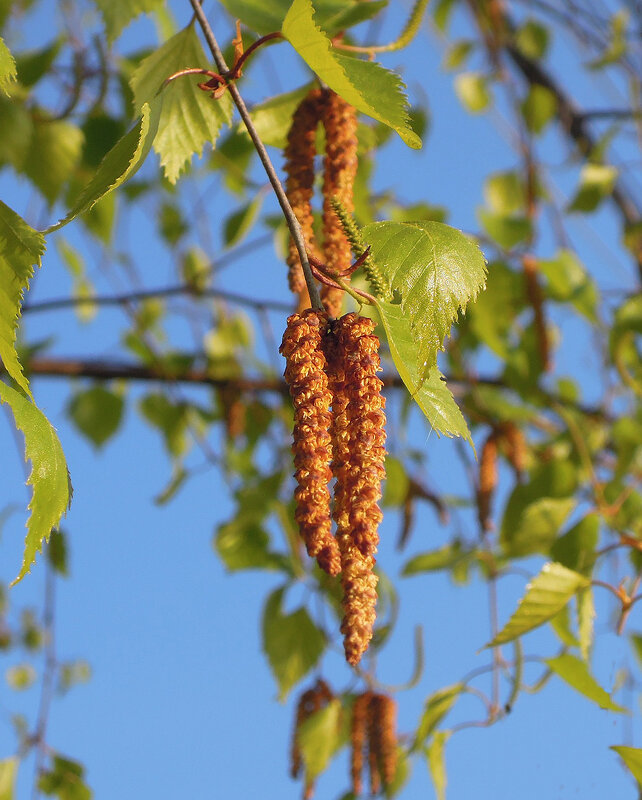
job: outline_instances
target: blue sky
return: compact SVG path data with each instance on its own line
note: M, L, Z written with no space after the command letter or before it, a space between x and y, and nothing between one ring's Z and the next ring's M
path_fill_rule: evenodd
M61 659L85 658L92 665L92 680L53 703L47 740L59 752L83 763L96 798L259 797L298 798L302 788L287 777L293 697L282 705L260 645L260 613L265 596L281 582L279 576L255 572L227 575L211 548L212 531L233 511L224 483L215 468L192 478L170 504L158 507L152 501L169 479L170 465L157 434L142 422L134 407L147 387L129 387L124 424L116 437L97 453L64 415L70 388L61 380L38 378L33 383L36 400L59 431L72 475L75 499L64 527L70 538L70 579L56 581L56 649ZM508 799L636 797L636 789L608 745L641 743L628 737L639 732L639 721L604 712L553 679L540 695L520 697L511 716L492 728L464 730L447 743L448 799L463 800L475 796ZM439 69L443 49L426 25L410 49L383 60L391 68L402 64L410 98L428 98L432 124L422 152L411 152L395 137L382 153L375 180L376 189L393 188L404 200L440 204L450 209L449 223L464 230L477 231L475 210L482 202L482 182L491 170L514 167L518 160L502 136L501 112L471 118L453 95L452 76ZM410 732L416 724L425 697L488 662L487 654L479 651L489 637L487 589L479 580L460 588L438 574L400 579L401 618L392 640L379 659L378 679L392 685L404 683L412 673L414 625L421 621L427 658L419 686L398 696L400 732ZM116 332L123 312L106 309L89 325L80 324L71 312L24 316L27 339L56 335L52 354L123 356ZM631 289L635 276L618 245L607 213L572 225L574 240L591 273L605 286ZM154 219L141 213L128 227L126 241L144 285L155 287L176 283L175 254L163 249L154 234ZM219 287L281 299L286 296L283 267L271 246L221 272ZM388 512L383 525L379 565L394 578L409 555L438 547L448 539L431 509L422 506L410 548L401 556L393 549L400 520ZM303 74L284 44L266 51L264 71L257 63L249 67L240 91L252 101L295 86ZM415 417L409 437L428 453L427 476L443 493L453 492L462 479L453 442L434 435ZM626 642L611 634L613 605L598 592L598 639L593 672L608 689L630 659ZM566 338L556 360L558 371L580 378L588 401L597 390L592 347L581 325L558 319ZM3 476L0 507L27 502L22 461L8 422L0 428ZM0 756L16 748L9 717L16 711L34 717L39 697L39 683L22 695L5 690L0 707ZM71 283L57 257L53 236L29 302L70 295ZM2 578L11 580L21 557L23 510L14 513L2 528ZM43 559L9 596L13 613L25 605L40 608L44 589ZM27 184L4 170L0 175L0 197L24 214L38 207ZM345 752L319 781L317 798L340 798L348 786ZM527 582L521 573L504 578L499 587L500 621L507 620ZM46 42L53 3L46 3L21 34L21 45ZM403 797L434 797L425 761L418 757ZM144 19L130 26L117 46L125 51L153 41L153 25ZM333 653L323 661L323 673L338 689L356 686L340 657ZM483 717L483 709L474 697L464 697L448 719L449 725ZM557 646L551 633L539 631L526 638L526 652L554 654ZM394 3L378 36L385 41L400 29L404 16ZM34 774L30 757L20 765L18 798L29 798ZM87 251L91 275L101 295L117 290ZM211 215L229 210L229 198L214 184L207 194ZM563 41L556 41L552 60L570 80L575 78ZM553 132L545 140L547 159L562 163L568 152ZM622 267L606 266L594 237L606 239ZM229 20L220 12L210 15L222 42L230 34ZM179 26L189 21L188 3L172 3ZM571 165L558 181L571 194L577 172ZM269 315L278 342L286 315ZM79 247L87 246L72 225L63 235ZM0 669L22 660L14 650L0 660ZM171 328L179 341L190 341L186 324ZM526 561L524 569L535 574L540 562ZM624 692L618 695L619 702L638 704ZM205 398L205 389L193 389L186 395ZM456 20L455 31L465 31L464 18ZM527 677L534 679L540 671L527 666ZM591 88L578 83L581 100ZM459 517L464 529L472 523L465 514ZM157 169L155 156L145 169ZM270 196L265 208L277 209Z

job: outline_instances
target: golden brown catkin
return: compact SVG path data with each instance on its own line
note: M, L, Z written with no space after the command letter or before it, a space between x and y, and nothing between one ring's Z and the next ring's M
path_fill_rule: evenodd
M478 518L481 529L485 532L494 529L491 517L491 504L498 480L497 459L498 461L497 434L493 431L485 441L481 451L479 466L479 483L477 497Z
M397 744L396 721L397 712L396 703L391 697L381 694L372 695L370 702L371 712L369 716L371 723L369 731L369 745L371 756L371 770L375 769L378 781L382 783L384 787L390 786L394 779L397 767Z
M523 432L513 422L508 422L501 426L501 442L503 446L506 457L513 469L518 480L521 480L526 467L527 451L527 444Z
M285 151L286 195L301 227L306 248L314 257L320 258L314 235L311 204L314 188L314 160L316 153L316 130L322 116L326 93L320 89L312 89L301 102L294 113ZM309 306L310 302L298 252L294 242L290 239L288 249L287 263L289 268L288 280L291 291L299 296L299 311Z
M373 571L378 540L377 528L382 516L377 503L381 495L381 481L384 477L385 441L385 400L381 394L382 383L376 374L379 369L378 338L373 334L374 322L351 312L335 322L325 339L329 384L333 399L331 432L333 453L332 470L336 479L333 514L337 527L336 535L341 557L344 617L341 625L346 659L353 666L359 662L371 639L375 616L377 578Z
M328 91L323 108L323 120L326 142L326 153L324 162L323 205L323 228L324 240L323 247L324 263L333 271L343 271L349 267L352 259L351 247L340 222L331 204L332 197L338 200L350 214L354 209L353 196L353 186L358 166L357 153L357 120L355 108L334 92ZM338 317L341 313L343 290L323 285L321 291L324 306L331 317Z
M542 291L538 279L538 268L537 261L533 255L525 254L522 259L523 272L525 283L525 294L533 309L534 317L533 321L537 342L538 351L541 363L541 369L546 372L551 369L550 344L545 315Z
M365 753L367 746L367 735L368 709L371 696L370 691L356 697L353 704L350 736L351 750L351 760L350 764L351 772L352 792L355 797L359 797L363 791L363 783L362 779Z
M326 373L326 359L321 346L322 332L327 325L327 317L323 312L307 311L289 316L280 351L286 360L285 378L289 387L294 407L293 449L297 487L295 491L295 517L308 554L316 559L320 567L330 575L337 575L341 569L341 557L338 544L331 531L330 497L328 485L332 475L331 468L330 406L332 399Z

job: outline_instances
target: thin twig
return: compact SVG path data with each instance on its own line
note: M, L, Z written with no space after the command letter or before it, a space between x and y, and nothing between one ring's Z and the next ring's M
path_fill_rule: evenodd
M301 227L293 211L265 147L254 126L246 106L235 84L231 82L228 87L231 97L236 106L250 136L272 186L282 210L291 236L296 246L301 262L312 307L318 309L323 309L318 289L310 268ZM189 0L211 52L218 69L223 74L229 72L228 68L213 31L204 13L198 0Z

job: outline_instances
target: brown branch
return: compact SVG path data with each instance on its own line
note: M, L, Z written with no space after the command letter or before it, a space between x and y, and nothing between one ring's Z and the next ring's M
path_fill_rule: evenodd
M286 220L289 231L296 246L301 262L312 307L319 309L323 308L315 280L310 269L303 236L299 223L292 209L265 147L254 126L246 106L235 84L231 82L228 87L231 96L244 123L275 193ZM219 71L223 74L230 72L228 68L213 31L201 7L199 0L189 0Z

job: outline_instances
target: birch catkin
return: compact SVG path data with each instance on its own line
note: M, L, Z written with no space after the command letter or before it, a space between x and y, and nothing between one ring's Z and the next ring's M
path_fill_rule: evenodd
M286 194L301 228L306 248L310 253L318 258L319 254L314 237L311 203L314 190L314 160L316 153L316 130L322 116L326 93L320 89L312 89L295 110L288 136L288 141L285 151ZM291 291L300 297L300 309L309 306L309 299L298 252L294 242L290 239L288 248L287 263L289 268L288 280Z
M324 262L331 272L345 270L351 265L351 246L332 204L333 199L338 200L346 211L351 213L354 209L353 196L353 186L358 166L357 153L357 120L355 108L334 92L328 91L323 107L323 119L326 141L326 153L324 162L323 205L323 231L324 237L323 250ZM323 303L330 316L338 317L341 312L343 293L341 289L323 285L321 290Z
M341 557L344 618L341 627L344 638L344 648L347 662L356 666L371 640L375 618L377 577L374 573L375 555L379 539L377 529L382 516L377 503L381 495L381 481L384 477L385 441L385 401L381 394L382 383L376 374L379 369L378 340L373 334L374 322L351 313L338 320L326 337L325 350L327 355L329 383L333 399L331 432L333 453L332 470L336 480L333 515L337 525L336 537Z
M295 516L309 556L316 558L320 567L330 575L337 575L342 567L339 547L331 531L330 497L328 485L332 475L330 468L331 455L330 414L331 396L326 373L326 360L321 345L322 330L327 324L326 314L310 310L289 317L280 350L286 360L285 379L288 384L294 407L293 449L297 487L295 491L296 510Z

